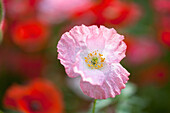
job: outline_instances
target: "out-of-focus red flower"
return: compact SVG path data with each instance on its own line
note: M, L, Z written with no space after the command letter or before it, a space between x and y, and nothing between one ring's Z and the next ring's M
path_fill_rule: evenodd
M161 43L166 46L170 47L170 1L168 0L152 0L154 8L156 9L157 13L158 16L159 14L159 18L157 18L157 20L156 24L158 28L158 38Z
M170 73L168 65L161 63L159 64L157 64L148 68L146 68L139 73L139 77L137 78L139 78L137 82L138 83L140 84L138 85L145 85L152 84L156 84L160 86L164 85L165 84L169 81L168 78L169 80L169 75Z
M129 62L130 63L134 65L137 65L145 63L151 60L153 60L159 58L163 54L160 47L158 43L157 43L153 40L149 38L128 38L124 41L127 43L127 59Z
M18 56L16 59L12 60L16 63L15 65L16 71L20 72L20 73L28 78L34 78L42 76L42 72L44 68L45 64L45 63L44 59L40 56L31 56L25 55L22 55ZM13 60L17 60L17 62L15 61Z
M89 8L92 4L92 0L41 0L41 1L38 6L37 10L38 10L39 19L44 21L45 22L52 23L56 23L63 22L61 21L68 19L71 15L72 17L72 14L78 11L83 11L89 9Z
M0 51L1 59L1 64L3 67L8 69L8 71L10 71L14 73L16 73L20 75L23 75L21 76L27 78L31 79L36 78L42 76L43 70L45 67L45 65L46 61L44 57L40 55L31 55L18 52L13 49L12 50L10 49L2 48L4 49Z
M7 90L4 101L4 106L6 106L11 109L17 109L18 105L17 104L18 99L23 95L23 91L26 89L22 86L15 85L11 86L9 90Z
M168 47L170 47L170 16L168 15L163 15L159 18L158 19L157 23L159 24L157 24L158 28L158 40L164 45ZM170 12L169 13L170 15Z
M167 46L170 47L170 28L168 29L161 29L159 33L161 33L159 35L159 39L161 42L162 43Z
M2 33L3 33L5 29L5 25L6 23L4 18L3 18L0 24L0 28Z
M153 5L157 12L162 13L170 13L170 1L168 0L152 0Z
M101 2L97 3L90 8L90 9L83 12L79 11L81 12L74 14L75 18L81 18L82 15L84 17L86 15L88 15L89 16L85 18L92 18L93 18L91 24L95 24L99 25L103 24L105 25L109 25L116 26L114 25L122 26L134 23L137 19L138 20L141 14L141 10L138 5L137 5L133 3L126 2L122 2L117 0L102 0Z
M9 108L13 108L24 113L63 113L63 103L61 93L54 87L52 83L46 80L38 79L37 79L24 86L16 85L14 85L8 89L5 95L3 103L4 103L5 107Z
M17 45L22 48L22 49L27 51L30 52L38 51L42 49L46 43L48 39L48 27L42 23L38 21L34 20L26 20L28 21L24 21L16 23L12 28L11 31L12 38L16 45Z
M170 29L170 12L169 15L163 15L157 20L157 24L159 29L163 28Z
M41 0L3 0L5 9L6 16L14 19L21 17L27 16L31 14L31 16L33 12L34 13L37 3Z

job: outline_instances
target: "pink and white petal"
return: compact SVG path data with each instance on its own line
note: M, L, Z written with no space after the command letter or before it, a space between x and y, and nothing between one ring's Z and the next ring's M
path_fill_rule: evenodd
M88 49L92 51L99 50L103 50L105 46L105 40L103 36L103 32L101 32L99 28L97 26L93 25L94 26L90 26L89 29L90 33L87 38L86 41Z
M127 48L126 44L122 41L119 42L113 46L111 45L106 45L109 47L107 47L103 50L103 54L105 57L107 62L110 63L118 63L126 56L125 53Z
M124 37L123 35L119 35L113 28L111 29L109 29L103 26L100 26L100 30L103 31L103 36L105 39L105 49L103 50L103 54L108 61L108 62L113 63L119 63L125 56L126 49L127 47L125 43L123 41Z
M99 70L95 69L92 69L88 67L84 59L82 58L84 58L81 54L80 56L81 52L81 51L77 54L76 59L76 63L74 65L73 69L75 73L80 75L83 81L89 82L90 84L95 85L99 85L103 84L103 82L105 78L105 76L103 72Z
M129 72L128 72L118 63L110 65L109 65L107 69L109 70L106 73L104 70L105 76L105 80L104 80L102 85L94 85L89 82L81 80L80 84L81 90L82 88L83 93L93 98L98 99L102 99L111 98L109 97L114 98L117 94L118 96L121 92L121 89L125 88L125 83L127 83L129 74Z
M103 32L103 35L106 40L107 40L111 37L112 37L113 34L117 34L116 30L113 28L109 28L111 29L104 27L106 26L102 26L101 24L100 28L100 32Z
M64 33L59 41L57 46L58 50L57 50L59 54L58 53L58 58L60 61L62 65L64 65L66 72L69 77L76 77L80 75L78 74L76 74L73 70L73 66L76 61L76 56L79 51L87 48L86 43L86 39L89 34L91 34L88 32L90 32L88 28L89 27L87 27L83 25L81 26L76 26L69 31L71 32L68 32Z
M75 61L75 57L78 50L76 50L76 46L77 46L73 38L68 35L68 33L66 33L61 37L60 41L59 41L57 46L58 50L57 50L59 54L58 53L58 58L63 66L65 67L66 72L69 77L77 77L78 75L73 72L72 66Z
M81 48L79 49L86 49L87 48L86 39L90 33L89 29L87 29L89 28L84 25L80 26L76 26L71 29L69 33L69 34L74 40L76 44L77 42L77 46Z
M111 67L113 71L114 70L117 74L118 73L119 76L120 74L120 77L123 81L124 84L127 83L128 79L129 80L128 76L131 74L119 63L113 63Z

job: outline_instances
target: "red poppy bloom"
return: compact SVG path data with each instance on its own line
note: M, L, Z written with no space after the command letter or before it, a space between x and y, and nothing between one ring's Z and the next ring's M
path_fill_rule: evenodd
M10 90L7 90L4 101L4 106L6 106L11 109L17 109L18 104L17 106L17 101L23 94L24 87L16 85L14 85L10 87Z
M157 13L158 16L159 14L159 18L158 18L156 23L158 28L158 38L161 43L166 46L170 47L170 1L168 0L154 0L152 1L155 9L156 9Z
M170 23L169 19L170 21L170 16L168 15L163 15L163 16L159 18L159 20L158 24L159 22L158 27L158 34L159 32L158 37L159 41L164 45L170 47Z
M139 79L137 79L138 81L136 82L140 84L138 85L142 85L155 84L161 86L167 83L168 81L170 72L169 71L168 65L164 64L160 63L162 64L157 64L148 68L146 68L139 73Z
M14 73L16 73L22 76L23 77L31 79L36 78L42 76L43 70L45 68L46 60L42 55L32 55L21 53L14 50L16 49L12 49L2 48L4 49L0 51L0 62L3 67L3 68L7 68L9 72L10 71Z
M21 47L23 49L30 52L35 51L41 50L47 41L48 37L47 38L48 34L48 30L47 26L46 26L42 23L38 21L34 20L29 20L27 21L19 22L15 25L13 26L12 31L13 40L16 44L17 45Z
M40 1L38 0L3 0L6 14L6 16L10 16L8 17L13 18L23 17L27 15L28 16L30 14L34 13L36 6L35 8L36 4Z
M127 58L128 62L135 66L138 65L145 63L151 60L153 61L155 59L159 58L162 54L161 48L160 48L159 44L154 41L154 40L147 38L129 38L128 40L128 38L124 41L126 42L128 47L127 48Z
M157 12L162 13L168 13L169 12L170 14L170 1L168 0L152 0L153 5Z
M29 84L24 86L14 85L7 90L4 100L4 103L7 108L11 108L11 106L15 108L17 110L26 113L62 113L63 111L63 103L62 101L60 92L54 88L53 83L52 85L49 81L43 80L34 80Z
M159 40L162 41L160 42L167 46L170 47L170 29L161 29L160 32Z
M91 5L93 0L70 0L72 1L68 0L41 0L41 1L38 6L37 9L38 9L38 13L39 19L45 22L52 23L59 23L64 21L62 20L65 20L69 18L73 14L78 11L83 11L89 9L89 8Z
M0 29L2 34L4 32L5 28L6 24L5 26L6 22L4 18L3 18L0 24Z
M140 18L138 17L141 15L141 11L138 5L137 5L133 3L123 2L116 0L102 0L101 2L97 3L90 8L91 9L84 11L86 12L80 12L75 15L75 16L79 17L80 16L88 15L88 16L88 17L85 17L89 19L90 17L93 18L94 19L90 19L93 21L92 24L96 24L99 25L103 24L108 25L128 25L130 22L131 24ZM91 14L91 16L90 16L89 15Z

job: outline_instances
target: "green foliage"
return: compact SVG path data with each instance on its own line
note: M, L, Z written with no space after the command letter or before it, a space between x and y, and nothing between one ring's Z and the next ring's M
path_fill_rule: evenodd
M134 84L130 83L128 83L125 89L122 90L122 94L119 97L118 104L117 102L116 109L116 113L143 113L143 109L146 107L147 103L145 102L148 102L144 99L136 95L137 88Z
M146 106L147 105L147 101L144 99L136 95L137 89L137 88L134 84L130 83L127 83L126 86L126 88L122 90L121 94L117 96L114 98L110 98L101 100L97 100L96 107L96 108L95 112L98 113L108 113L104 111L106 110L105 109L109 106L114 110L115 110L116 113L144 113L143 110ZM92 106L91 109L87 112L90 113L91 113L92 109Z
M3 13L2 4L2 0L0 2L0 21L1 21Z
M148 103L145 109L150 113L170 113L170 109L169 105L170 107L169 101L170 103L169 93L170 95L170 84L167 85L163 87L159 87L153 86L153 85L141 88L142 89L138 92L140 97L142 98L146 98L148 101Z
M140 6L142 13L141 17L139 21L140 22L136 22L138 23L132 26L124 29L121 29L120 32L124 34L125 33L131 34L134 35L143 35L152 34L154 31L154 25L153 27L154 23L153 25L154 21L154 12L152 8L149 0L134 0L134 2L135 2Z
M12 85L14 83L20 83L22 81L20 77L16 75L16 77L14 74L6 72L7 71L3 71L2 73L1 71L0 80L0 109L3 109L3 104L2 106L3 99L6 89Z
M14 111L14 110L4 110L4 112L2 112L2 113L21 113L17 111ZM0 113L1 113L1 112Z

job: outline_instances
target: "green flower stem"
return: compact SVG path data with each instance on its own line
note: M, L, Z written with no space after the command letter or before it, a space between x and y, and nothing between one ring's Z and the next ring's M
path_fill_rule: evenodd
M93 103L93 106L92 113L95 113L95 108L97 99L95 99Z

